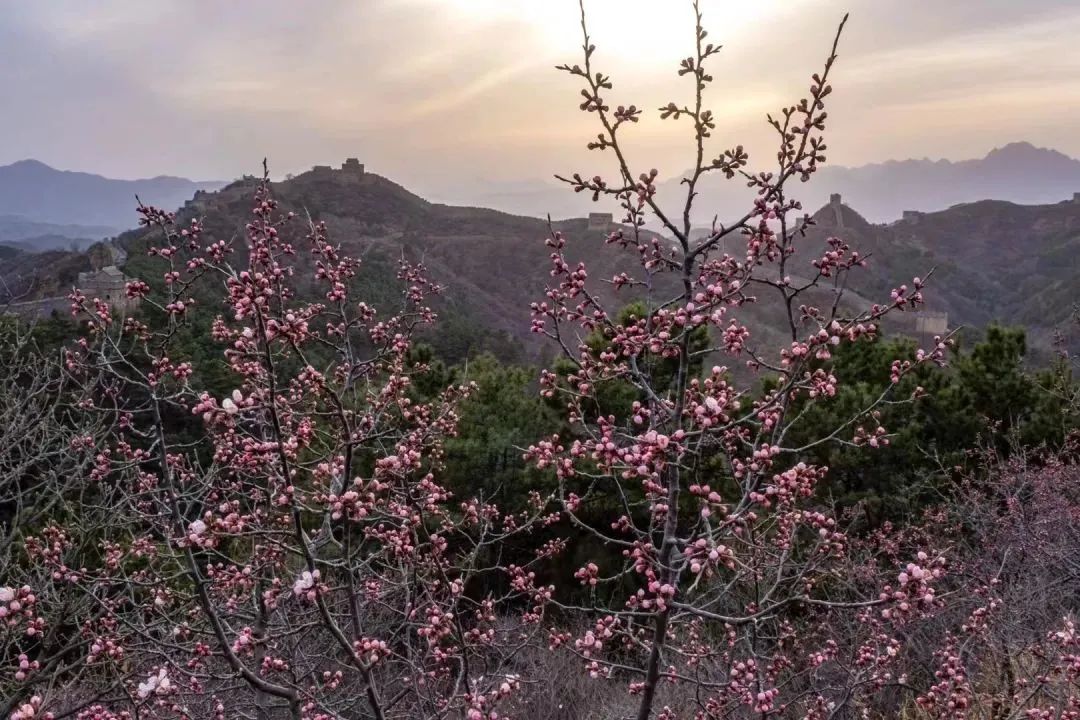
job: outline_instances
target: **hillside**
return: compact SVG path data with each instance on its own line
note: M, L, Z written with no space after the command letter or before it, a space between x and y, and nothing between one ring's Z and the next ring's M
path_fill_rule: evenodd
M930 309L949 313L950 326L965 325L978 327L994 322L1026 325L1034 346L1046 350L1054 330L1067 321L1080 295L1080 202L1070 201L1044 205L1025 205L985 199L930 213L911 213L903 220L886 225L869 223L847 203L842 206L842 225L838 225L835 211L827 205L813 215L816 225L808 235L809 242L820 242L832 234L843 238L859 251L872 254L868 268L855 279L854 288L872 297L886 296L889 288L936 268L927 296Z
M90 270L91 264L88 254L63 250L49 250L41 252L30 252L11 246L0 245L0 308L11 302L25 301L67 295L75 284L79 272Z
M529 302L543 299L550 253L544 242L549 233L546 221L479 208L459 207L430 203L382 176L371 174L356 176L340 170L312 171L272 185L282 209L327 222L331 237L364 262L360 280L366 284L363 293L385 303L392 301L394 264L403 253L412 260L422 260L435 280L447 287L437 307L441 316L438 340L445 355L460 358L477 349L492 349L507 357L538 356L541 351L538 337L530 333ZM241 180L215 193L204 193L180 210L181 218L202 217L209 238L241 237L250 212L252 184ZM637 265L635 254L595 251L603 245L605 232L587 230L584 218L557 223L571 240L568 254L573 261L589 257L592 277L608 278L622 271L632 272ZM129 231L117 240L129 250L128 274L153 278L157 267L138 251L146 245L145 231ZM302 240L304 225L296 224L297 239ZM613 301L612 293L601 288L601 294Z
M359 176L342 170L312 171L272 185L283 210L326 222L332 238L365 262L361 277L366 297L385 303L392 301L394 264L401 255L424 262L433 278L447 289L436 307L441 317L434 335L428 338L445 358L457 361L479 350L492 350L505 359L540 359L555 349L545 339L530 332L530 302L542 300L549 279L549 251L544 242L550 232L546 221L482 208L453 206L428 202L388 179L371 173ZM585 218L563 220L554 224L568 239L567 255L571 263L586 261L595 293L613 310L642 297L638 290L615 291L603 281L623 272L640 278L641 269L636 251L621 251L605 245L606 231L589 228ZM241 237L250 211L253 183L241 180L215 193L201 194L180 211L181 218L201 217L210 239ZM764 302L741 309L738 316L759 329L755 344L772 347L785 341L785 322L776 303ZM117 240L130 251L126 274L154 280L159 269L139 251L147 245L145 231L130 231ZM655 280L653 301L665 302L674 291L673 276L661 275ZM821 292L813 301L829 304L831 296ZM301 239L304 227L298 226L295 231ZM859 306L869 303L853 295Z
M548 276L547 221L480 208L458 207L428 202L382 176L327 170L308 172L272 186L284 209L327 222L332 237L365 262L361 277L367 296L385 304L393 299L392 271L398 256L424 260L434 278L448 288L438 307L442 317L438 335L431 338L448 358L461 358L480 349L491 349L506 357L539 359L547 346L529 331L529 303L542 298ZM871 258L868 268L851 275L849 303L860 308L887 298L890 288L937 268L928 295L930 310L949 313L949 325L983 326L994 320L1028 325L1034 346L1047 350L1053 330L1067 319L1080 286L1080 202L1027 206L998 201L982 201L932 213L914 214L892 225L870 223L848 204L838 214L828 205L817 212L792 275L810 275L807 263L827 236L837 235ZM633 295L619 295L598 281L622 272L637 273L636 255L604 247L604 231L588 229L584 218L556 222L569 239L568 254L572 261L585 260L602 296L614 306L631 301ZM0 275L15 288L30 289L35 298L66 285L88 261L78 253L51 253L37 257L8 249L0 260ZM210 239L242 237L250 206L252 181L240 181L212 193L201 193L180 210L180 218L202 217ZM740 317L763 328L757 341L770 346L784 341L783 321L767 294L760 303L740 310ZM147 244L146 231L138 230L122 234L117 242L129 250L127 274L155 281L160 269L140 252ZM666 297L663 280L653 289L657 299ZM67 280L57 278L55 268L62 268ZM825 294L810 301L829 303ZM294 231L302 238L302 223Z

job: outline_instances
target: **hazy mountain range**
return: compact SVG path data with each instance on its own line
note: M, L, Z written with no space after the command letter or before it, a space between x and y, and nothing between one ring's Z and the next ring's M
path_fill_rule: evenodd
M0 215L0 244L10 245L33 251L56 249L82 248L106 236L114 235L118 232L115 227L98 225L64 224L31 220L21 215Z
M929 212L943 210L958 204L989 200L1000 200L1027 205L1050 204L1072 197L1074 192L1080 192L1080 161L1052 149L1038 148L1025 141L994 149L982 158L962 161L934 160L929 159L894 161L851 168L825 165L808 183L794 191L806 208L813 209L827 202L831 193L840 193L844 201L871 222L889 222L900 218L905 210ZM730 183L713 174L702 189L702 200L736 213L746 205L730 206Z
M870 222L889 222L900 218L904 210L939 211L957 204L985 200L1002 200L1022 204L1047 204L1069 198L1080 189L1080 161L1057 151L1019 141L991 151L983 158L958 161L921 159L897 160L854 167L824 165L807 184L795 184L792 191L809 211L826 203L831 193L839 193ZM486 206L523 215L543 216L549 213L556 218L581 216L597 208L584 193L578 194L555 182L532 181L475 187L465 186L455 192L438 195L439 201ZM752 196L740 180L727 180L718 175L708 175L700 185L694 223L708 225L716 214L720 221L744 213ZM662 204L676 211L685 197L680 177L661 182L657 192ZM764 169L755 164L751 156L751 168Z
M824 166L809 183L796 187L796 195L808 210L824 205L835 191L870 222L887 222L900 218L904 210L937 211L958 204L990 199L1025 204L1048 204L1068 198L1080 190L1080 161L1057 151L1019 141L991 151L984 158L961 161L914 159L852 167ZM215 190L226 185L220 181L198 181L164 175L140 180L117 180L89 173L57 170L36 160L23 160L0 168L0 243L18 243L25 248L42 250L69 246L69 239L96 240L135 226L135 195L147 203L171 209L180 207L199 190ZM462 184L458 189L427 193L432 199L449 204L486 207L524 216L561 218L580 217L598 208L585 196L555 182L526 180L510 183L475 182ZM715 214L722 220L742 213L748 206L750 195L741 182L709 174L701 184L695 224L708 224ZM677 177L661 183L659 197L675 209L683 190Z
M0 242L22 242L25 246L43 249L64 244L56 238L98 239L118 233L136 225L136 195L146 204L175 209L191 198L197 190L215 190L226 183L213 181L203 182L168 176L134 180L117 180L89 173L58 170L36 160L23 160L0 168Z

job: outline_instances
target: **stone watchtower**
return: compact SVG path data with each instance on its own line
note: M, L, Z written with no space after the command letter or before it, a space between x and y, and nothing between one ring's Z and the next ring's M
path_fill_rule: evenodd
M835 225L840 228L844 227L844 224L842 208L842 199L840 193L832 193L830 196L830 201L829 205L833 212L834 216Z
M608 231L613 222L613 213L589 213L587 220L587 230L593 230Z
M915 331L917 334L930 335L946 335L948 328L948 316L947 312L920 311L915 314Z
M92 245L87 253L92 269L87 272L79 272L75 285L89 300L96 299L103 301L114 311L125 316L139 307L142 298L127 296L127 285L132 279L124 274L117 266L126 260L127 255L124 250L110 241ZM47 317L54 313L64 315L71 309L68 294L35 300L13 303L0 308L0 314L14 313L28 320Z
M112 308L125 313L138 307L139 299L127 297L126 284L130 279L118 268L114 265L108 265L100 269L87 272L79 272L76 286L89 298L97 298L103 300Z
M359 162L358 158L347 158L345 162L342 165L341 170L347 173L360 176L364 175L365 171L365 165Z

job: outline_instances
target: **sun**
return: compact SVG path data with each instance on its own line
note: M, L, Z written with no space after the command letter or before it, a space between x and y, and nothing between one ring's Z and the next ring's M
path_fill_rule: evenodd
M585 6L591 35L602 56L614 59L621 65L630 64L654 66L659 62L679 59L690 54L693 47L693 15L689 0L586 0ZM532 35L533 40L525 50L543 55L545 61L553 57L575 61L581 43L578 2L574 0L438 0L438 5L461 23L513 22ZM767 18L783 5L783 0L702 0L701 6L710 43L727 44L754 24Z

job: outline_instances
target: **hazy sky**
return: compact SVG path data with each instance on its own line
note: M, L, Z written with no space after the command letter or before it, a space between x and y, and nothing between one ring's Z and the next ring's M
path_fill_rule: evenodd
M256 169L265 154L276 176L357 155L373 169L423 193L460 195L461 186L549 178L552 173L601 168L604 161L582 148L594 132L590 118L577 110L577 83L552 65L580 59L576 0L101 0L0 0L0 164L32 156L60 168L87 170L118 177L176 174L202 179L230 178ZM1075 0L702 0L711 39L725 45L712 67L716 80L709 101L720 119L716 137L721 146L741 142L761 156L772 149L763 115L799 98L824 58L833 28L845 10L852 13L835 76L829 161L851 165L897 157L973 157L1013 140L1026 140L1080 157L1080 3ZM687 1L679 0L587 0L600 68L615 76L614 102L649 107L688 99L692 85L674 72L693 40ZM688 125L653 118L634 130L633 156L672 175L685 168Z

